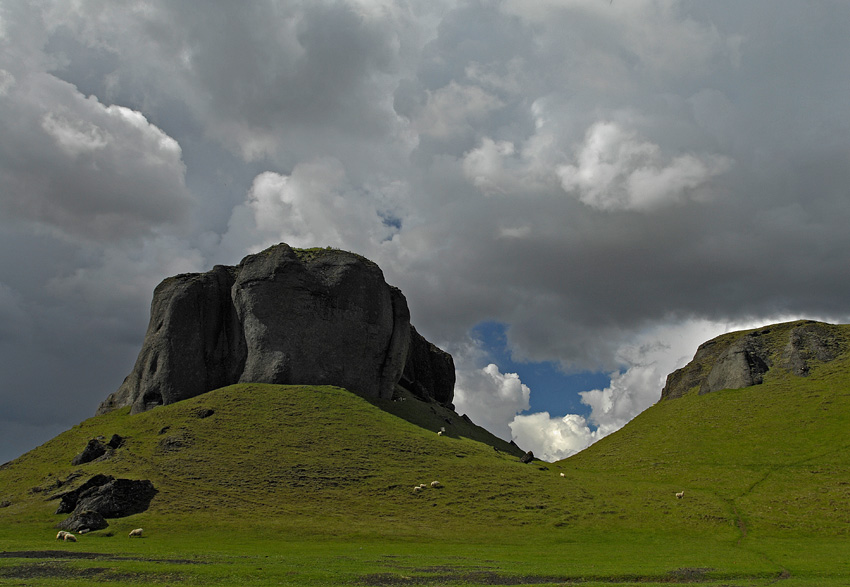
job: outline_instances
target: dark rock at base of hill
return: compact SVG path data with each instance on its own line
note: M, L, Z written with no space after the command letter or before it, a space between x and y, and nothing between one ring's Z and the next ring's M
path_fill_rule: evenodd
M670 374L662 391L661 399L672 399L680 397L695 389L700 395L724 389L735 389L761 384L766 374L772 369L782 369L798 376L806 377L813 365L832 361L849 348L840 327L815 321L798 321L768 326L754 330L724 334L701 345L690 363Z
M108 523L101 514L95 511L86 510L74 514L55 525L56 528L72 532L85 533L106 528L110 525Z
M401 291L387 284L379 267L361 256L340 250L296 250L283 243L247 257L236 267L217 266L207 273L180 275L166 279L155 289L147 333L135 367L119 388L98 407L98 415L129 405L133 414L236 383L336 385L369 397L391 399L397 383L419 395L449 405L453 399L454 367L450 355L434 347L411 328L407 303Z
M75 466L93 461L107 453L107 446L97 439L90 439L83 451L77 455L72 459L71 464Z
M116 479L110 475L99 474L92 477L76 489L56 495L50 499L61 499L56 513L60 514L72 512L77 515L87 511L94 511L106 518L113 518L129 516L147 510L152 499L158 492L150 480L142 480Z
M147 510L154 496L158 493L151 481L145 480L114 479L105 484L82 493L75 508L75 513L90 510L97 512L106 518L120 518L143 512Z
M520 462L526 464L530 463L534 460L534 456L532 451L528 451L521 457L520 458Z

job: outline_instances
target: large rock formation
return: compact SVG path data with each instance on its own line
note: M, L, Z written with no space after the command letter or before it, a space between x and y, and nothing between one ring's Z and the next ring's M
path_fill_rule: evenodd
M694 389L703 394L724 389L734 389L761 384L769 370L778 368L797 376L806 377L813 365L831 361L848 350L846 327L811 321L799 321L769 326L753 330L724 334L701 345L690 363L670 374L662 391L661 399L679 398Z
M344 251L325 249L296 250L282 243L248 257L235 267L217 266L207 273L180 275L166 279L154 291L149 327L135 367L123 384L100 405L98 415L127 405L136 413L198 395L214 389L239 382L336 385L371 397L390 398L398 384L421 397L451 405L455 376L452 357L425 340L411 327L407 302L401 291L387 284L379 267L361 256Z

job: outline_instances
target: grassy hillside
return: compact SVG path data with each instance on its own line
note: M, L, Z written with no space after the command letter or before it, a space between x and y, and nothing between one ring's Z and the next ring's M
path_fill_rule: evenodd
M768 585L783 577L783 585L847 584L850 573L850 499L850 362L844 357L813 369L807 379L770 374L761 386L659 402L620 431L570 459L556 463L520 464L516 450L437 406L416 400L376 403L335 387L237 385L131 417L125 409L88 420L0 469L0 559L0 584L89 584L93 579L119 584L157 583L271 585L357 585L640 584L679 582L724 585ZM83 536L77 544L56 543L53 525L66 516L53 514L58 502L46 500L75 471L83 475L60 489L73 487L97 472L152 481L159 490L148 512L110 521L110 528ZM124 436L127 442L108 459L75 467L69 463L92 436ZM412 486L434 480L445 486L414 495ZM128 530L145 527L143 540L127 539ZM24 559L21 551L37 551L42 558Z
M622 475L684 489L690 497L727 504L729 515L742 527L762 535L848 535L850 531L850 421L850 357L846 353L833 361L814 365L808 377L797 377L781 369L768 370L763 384L741 389L719 391L701 396L695 390L681 398L659 402L619 431L566 462L580 471Z

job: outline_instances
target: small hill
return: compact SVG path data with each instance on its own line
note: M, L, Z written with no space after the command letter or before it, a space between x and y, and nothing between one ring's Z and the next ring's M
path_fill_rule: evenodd
M78 486L96 474L151 480L158 491L148 512L133 517L154 520L163 525L197 524L199 519L214 523L244 523L246 518L259 522L284 518L301 531L324 530L365 518L370 529L399 527L402 533L410 532L411 521L436 525L443 516L460 520L479 499L501 492L497 484L483 483L477 475L525 483L531 466L520 463L521 449L501 440L436 402L426 402L405 391L394 400L366 398L337 387L238 384L139 414L129 414L129 407L91 418L0 469L0 518L46 529L66 517L52 514L59 502L50 497ZM124 439L120 447L91 462L72 466L72 460L94 438L110 439L114 434ZM412 492L414 485L439 480L447 489L416 496ZM120 527L140 521L109 520ZM507 508L494 508L492 515L504 514Z
M734 520L742 535L848 535L850 526L850 326L800 321L723 335L700 346L694 361L669 377L661 400L618 431L564 462L577 470L617 476L636 484L648 482L686 493L686 499L705 515L711 503L725 520ZM746 387L716 389L715 372L724 371L728 381L741 381L730 365L743 371L755 365L761 376Z

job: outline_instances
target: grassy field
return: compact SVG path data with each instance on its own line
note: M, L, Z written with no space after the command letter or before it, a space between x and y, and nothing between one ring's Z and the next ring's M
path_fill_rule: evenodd
M659 402L621 430L572 458L555 463L520 463L519 451L435 404L424 404L411 397L395 402L369 401L339 388L248 384L230 387L134 416L122 410L88 420L0 469L0 585L180 584L185 585L646 585L680 583L739 586L850 585L850 366L845 358L815 368L807 379L769 373L763 385ZM54 541L57 502L47 498L100 472L135 479L150 479L159 491L147 512L110 521L110 528L84 535L75 544ZM74 467L69 463L91 437L125 436L125 444L108 459ZM413 485L439 480L444 487L413 494ZM143 539L129 539L127 533L138 526L146 529ZM63 483L75 471L82 477Z

